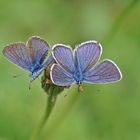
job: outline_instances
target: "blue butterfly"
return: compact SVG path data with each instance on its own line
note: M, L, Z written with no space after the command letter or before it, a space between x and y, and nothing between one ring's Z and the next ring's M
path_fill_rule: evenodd
M98 62L102 53L102 49L101 44L100 44L95 41L88 41L83 43L79 44L73 51L69 46L62 44L57 44L53 47L52 51L53 50L52 54L57 64L53 64L51 68L50 75L52 81L55 85L62 86L68 86L74 84L79 84L83 82L88 83L105 83L116 82L122 79L122 75L119 69L116 64L112 61L107 59L99 63Z
M32 36L27 42L26 44L21 42L17 43L14 43L9 45L4 48L3 52L4 56L8 58L8 60L9 60L21 68L28 71L32 75L30 81L31 81L35 80L48 65L54 60L52 56L51 56L46 59L46 57L48 54L49 46L46 41L40 38L41 37Z

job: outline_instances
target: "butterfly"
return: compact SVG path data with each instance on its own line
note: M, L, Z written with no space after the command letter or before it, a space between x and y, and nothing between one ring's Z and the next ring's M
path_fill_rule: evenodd
M47 66L54 60L52 56L51 56L46 59L47 54L48 56L49 46L45 40L41 39L42 38L35 36L33 36L29 38L26 44L21 42L11 44L7 46L3 49L3 54L9 61L14 63L16 65L23 69L28 71L31 75L31 79L30 80L31 82L36 79Z
M55 85L64 86L68 86L73 84L77 84L79 85L84 82L85 83L105 83L116 82L120 80L121 80L122 76L121 72L116 64L112 61L108 59L106 59L100 62L101 63L98 62L102 53L102 48L101 44L96 41L86 41L88 42L84 42L77 46L73 51L71 47L63 44L58 44L54 45L52 54L57 64L53 64L51 68L50 75L52 81Z

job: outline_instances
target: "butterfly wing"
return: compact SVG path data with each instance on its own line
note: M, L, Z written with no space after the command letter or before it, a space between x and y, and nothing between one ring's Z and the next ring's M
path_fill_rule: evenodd
M78 46L75 50L75 55L78 67L81 72L82 73L83 73L87 70L92 68L98 61L100 57L102 52L102 48L100 44L95 41L89 41L82 43L79 45Z
M53 56L57 63L62 66L65 70L72 73L75 69L74 62L73 53L71 48L65 45L61 44L56 44L53 48Z
M49 64L51 64L55 63L55 61L52 55L50 56L44 61L43 66L44 67L46 68Z
M73 79L73 75L72 74L68 72L64 69L58 64L53 64L53 66L51 68L50 74L52 82L56 85L61 86L68 86L74 83L76 81Z
M52 56L52 55L48 57L44 63L41 68L34 72L33 72L32 76L30 80L31 82L37 78L41 73L44 69L46 69L47 66L54 63L55 62L53 57Z
M13 44L9 44L11 45L5 47L3 51L4 56L8 58L8 60L12 62L18 66L26 70L30 71L30 67L32 63L31 60L30 55L26 46L24 43L17 43Z
M93 68L89 70L84 73L84 82L91 83L107 83L119 81L122 77L121 73L119 69L115 63L110 60L104 60L104 61L98 64Z
M34 65L37 63L38 63L42 64L44 60L48 53L49 46L46 41L42 39L39 37L34 36L30 38L29 39L26 44L29 50L30 55L32 62L33 66Z

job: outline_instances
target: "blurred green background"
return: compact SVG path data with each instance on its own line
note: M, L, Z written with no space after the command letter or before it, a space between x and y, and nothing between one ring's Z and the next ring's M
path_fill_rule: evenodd
M48 123L43 130L39 139L42 140L122 140L140 140L140 73L140 7L140 3L138 0L134 0L134 4L131 0L86 0L88 1L80 0L72 1L64 0L59 1L53 0L4 0L0 0L0 49L1 53L6 44L19 41L26 41L31 35L37 35L47 40L51 47L56 43L62 43L69 44L73 47L76 44L89 40L96 40L102 43L103 49L103 54L101 59L108 58L116 62L119 66L123 75L123 79L119 82L114 84L100 85L83 85L84 91L80 94L77 93L77 87L74 86L68 90L67 89L61 94L59 96L54 109ZM28 89L29 85L29 79L28 74L14 65L8 62L0 52L0 140L28 140L32 132L37 126L41 119L44 113L47 97L40 85L40 79L38 79L33 82L31 90ZM25 75L17 78L12 77L22 73L26 73Z

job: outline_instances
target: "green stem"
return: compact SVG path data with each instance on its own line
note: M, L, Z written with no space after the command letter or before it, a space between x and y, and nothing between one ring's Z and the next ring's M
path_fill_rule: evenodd
M47 103L46 110L45 114L40 123L36 130L35 130L31 136L30 140L37 140L39 136L41 131L46 123L47 123L49 116L50 116L56 101L57 97L57 96L52 95L54 94L49 94L47 99Z
M81 95L80 94L77 90L77 87L74 88L74 86L71 91L70 89L70 93L74 93L65 98L68 98L67 101L63 107L61 107L62 112L58 114L57 115L57 116L53 121L47 130L44 136L44 137L48 136L47 137L49 140L50 138L58 129L58 128L67 117L69 113L72 109L73 108L75 103L77 103L77 102L79 98L77 98Z

